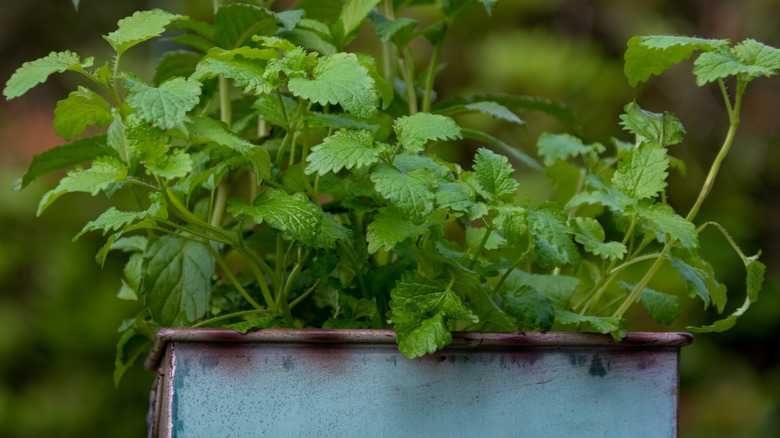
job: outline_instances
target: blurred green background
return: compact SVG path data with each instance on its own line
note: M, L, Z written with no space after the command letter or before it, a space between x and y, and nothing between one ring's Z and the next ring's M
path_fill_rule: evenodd
M35 217L37 200L56 183L56 177L44 179L17 193L10 189L33 155L62 142L51 127L53 108L79 83L77 75L57 75L22 98L0 102L0 437L135 437L145 435L145 418L153 375L138 367L128 372L118 389L113 389L112 372L119 321L135 314L137 308L116 298L123 259L113 254L102 271L93 258L103 239L94 232L71 244L72 236L109 205L105 198L73 195L51 207L40 219ZM492 18L479 9L456 22L442 56L448 67L440 73L436 88L441 97L496 92L541 96L567 103L581 116L585 142L608 142L612 136L629 140L616 123L624 104L635 99L647 110L676 112L690 134L670 152L688 162L686 175L672 174L669 200L679 211L690 207L727 128L727 119L717 88L696 88L688 62L638 88L630 88L622 74L622 56L627 39L634 35L670 34L733 39L751 38L780 47L780 2L765 0L650 0L636 3L600 0L501 0ZM728 333L697 336L695 343L682 352L680 437L779 437L780 433L780 299L777 292L780 249L780 172L780 78L762 78L751 83L745 98L740 133L714 189L699 216L699 221L717 220L729 230L748 255L762 248L768 275L760 301ZM21 63L67 48L101 62L109 57L109 46L100 37L116 28L116 21L139 9L161 8L207 20L213 2L207 0L113 1L83 0L77 13L69 0L27 0L0 4L0 80L4 83ZM730 292L730 312L744 298L744 268L716 233L706 232L702 243L703 251ZM543 131L566 132L565 126L539 114L520 114L528 123L528 130L516 129L485 118L474 121L493 124L495 135L533 153L536 137ZM679 330L717 318L696 304L685 309L686 319L669 328L635 322L631 330ZM159 43L142 45L129 51L122 61L135 63L141 71L159 55ZM527 195L535 200L548 194L543 175L519 168L518 177L541 190ZM659 284L672 290L681 288L672 270L659 277ZM422 10L412 11L422 20L435 19ZM423 42L418 46L422 61L427 50ZM296 3L279 1L276 8Z

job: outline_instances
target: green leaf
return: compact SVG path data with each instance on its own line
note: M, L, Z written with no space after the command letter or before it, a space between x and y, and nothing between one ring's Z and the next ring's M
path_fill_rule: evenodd
M74 137L83 133L86 126L95 124L98 125L105 125L110 123L114 120L111 111L111 107L105 99L99 95L86 88L79 86L78 91L71 92L67 98L58 102L57 107L54 111L54 126L56 133L70 142Z
M419 324L406 330L399 332L397 328L397 341L400 351L410 359L423 356L427 353L431 354L444 347L452 342L452 336L444 320L444 315L440 312L431 317L421 320Z
M517 319L518 329L522 331L548 331L552 329L553 324L555 317L555 312L551 301L530 287L523 287L512 292L508 290L504 290L502 305L506 312Z
M346 227L338 222L331 213L326 212L322 212L321 226L316 238L313 247L318 248L331 249L336 248L338 240L345 242L349 245L353 245L353 234L351 229Z
M480 4L482 4L487 12L491 14L498 0L442 0L442 10L450 19L467 13Z
M75 53L68 51L62 52L52 52L45 57L30 62L26 62L19 68L15 72L7 82L2 94L9 100L22 95L38 84L45 82L48 77L54 73L61 73L67 70L81 72L86 68L92 66L93 58L88 58L82 63L79 56Z
M527 286L536 291L549 300L555 309L564 309L568 307L571 298L580 282L579 278L562 275L532 274L524 271L514 270L509 276L505 286L507 290L517 290Z
M116 388L118 386L124 373L133 365L137 358L149 350L153 343L153 341L147 337L139 334L132 329L125 332L120 339L117 345L117 350L115 362L115 367L113 375L113 380ZM78 0L74 0L74 4L78 4Z
M711 303L717 307L719 313L723 311L727 300L727 293L726 286L718 282L715 278L713 269L711 265L701 258L691 257L682 258L673 255L670 263L679 270L681 276L685 282L690 297L698 296L704 303L705 310Z
M235 86L242 88L245 94L253 94L258 95L270 93L275 88L266 76L266 69L269 60L278 58L278 54L275 49L260 49L244 47L228 51L218 48L212 48L197 66L191 78L200 81L222 75L227 78L233 80Z
M277 16L270 10L249 4L237 2L222 6L216 11L214 29L215 33L214 38L216 45L224 49L233 49L245 45L255 35L273 36L277 31L281 23Z
M27 171L21 179L19 189L23 188L39 177L55 171L93 160L97 157L106 153L106 134L79 139L70 143L57 146L35 156L29 166Z
M537 253L537 264L544 269L549 270L569 264L576 265L580 262L580 255L577 247L573 240L573 231L567 226L568 216L560 205L555 203L545 203L533 210L529 210L529 227Z
M475 140L489 144L497 148L510 157L520 162L533 169L540 170L544 168L533 158L516 147L513 147L506 143L486 133L477 130L462 128L461 132L464 138Z
M283 321L276 313L258 318L227 325L224 327L232 328L240 333L246 333L251 330L256 329L262 329L274 327L283 327Z
M444 107L437 107L434 113L444 115L450 115L471 112L480 112L491 116L495 118L522 126L525 126L525 122L522 120L513 112L505 106L493 101L479 101L468 103L454 103L450 106Z
M111 183L124 180L127 174L127 169L124 164L113 158L106 157L102 157L94 160L91 168L85 170L80 168L69 171L65 177L61 179L58 185L43 196L39 204L37 214L39 217L48 206L65 193L76 192L80 192L89 193L94 196L100 191L106 189Z
M673 239L679 241L684 248L693 249L698 247L698 235L694 224L675 213L671 206L664 204L655 204L648 208L640 208L639 213L642 218L642 225L656 234L656 239L663 243L667 242L665 235L669 235Z
M537 142L537 147L539 154L543 156L545 165L550 166L558 160L565 160L571 157L593 155L597 155L605 151L605 147L599 143L584 145L580 139L568 134L558 134L544 133L539 138Z
M513 207L509 207L502 210L494 223L499 223L503 231L503 234L511 246L520 246L526 244L525 239L528 233L528 210L524 208Z
M147 161L145 164L147 171L151 174L163 177L167 179L182 178L192 171L193 167L191 156L180 149L174 149L169 153L159 156L154 161Z
M282 112L278 97L270 94L261 94L252 106L252 108L257 109L259 113L267 122L281 127L287 130L288 122L284 115L295 114L298 104L297 100L282 94L282 100L284 107L284 112ZM316 126L313 122L311 126Z
M469 227L466 231L466 243L469 248L478 248L484 238L488 228L480 227ZM507 242L502 235L496 232L491 232L484 246L484 249L489 250L493 250L507 244Z
M638 147L631 149L617 165L617 169L612 178L612 183L617 190L634 199L655 198L667 185L666 178L668 174L669 161L665 149L653 143L642 143Z
M131 47L139 43L161 35L166 30L166 26L174 21L188 18L185 16L177 15L166 12L159 9L155 9L148 11L137 11L131 16L118 21L118 29L110 33L104 37L112 46L119 55Z
M271 159L267 150L259 145L255 145L233 133L224 122L215 120L205 116L195 119L189 126L190 141L195 142L213 142L236 151L249 161L251 167L257 178L258 184L271 175Z
M435 193L436 206L439 208L462 212L468 212L475 204L475 191L473 187L468 184L461 181L453 182L440 182Z
M707 83L730 76L742 76L748 81L760 76L773 76L780 67L780 50L763 44L749 38L731 49L724 48L713 52L703 54L696 60L693 72L697 78L697 84L701 86Z
M152 126L132 114L126 120L124 131L124 145L131 152L129 158L137 154L141 161L145 163L152 163L158 158L164 155L169 149L170 138L164 130L158 127ZM112 133L109 128L109 140L112 140L113 135L119 135L119 133Z
M400 39L399 43L401 47L405 46L413 36L414 28L420 23L416 20L404 17L391 20L379 13L374 11L369 14L373 24L376 28L377 34L383 43L387 43L397 35Z
M374 82L369 73L368 69L360 64L355 54L349 53L339 53L321 59L313 73L313 79L297 78L291 78L287 86L294 95L323 105L332 104L340 104L345 111L361 117L372 117L376 115L376 109L378 102L378 96L374 86Z
M312 148L306 159L309 163L305 170L307 174L317 173L323 175L329 172L338 172L343 168L349 169L372 165L380 160L373 146L373 136L370 130L349 130L343 129L324 139L322 143Z
M242 198L234 198L228 201L228 211L235 216L242 214L250 216L259 224L265 221L272 227L287 233L296 239L310 246L316 246L317 236L322 227L322 213L303 193L288 194L280 189L268 188L255 200L253 205L248 205Z
M429 141L438 140L457 139L462 138L460 126L452 119L445 116L427 113L418 113L411 116L404 116L395 120L393 128L397 135L399 141L404 148L412 154L420 152L424 150L426 145Z
M596 205L600 204L614 212L622 214L626 209L632 205L633 201L626 195L612 188L605 189L580 193L575 196L566 204L565 209L569 209L584 205Z
M474 165L475 177L473 181L478 192L488 200L497 200L514 196L519 185L513 176L514 170L506 157L495 153L485 148L480 148L477 152L474 161Z
M132 73L123 73L123 84L127 91L126 101L132 107L136 109L136 114L149 123L164 129L172 129L176 124L185 120L188 111L198 104L202 86L200 82L187 80L180 77L173 78L166 81L157 88L149 86Z
M625 113L620 115L621 123L626 130L637 136L637 145L647 140L648 141L656 142L662 146L667 146L679 143L686 132L679 120L672 114L668 113L660 114L654 113L641 109L634 101L626 105L624 109Z
M173 326L191 323L204 316L211 307L211 277L215 271L215 260L205 245L176 236L165 235L152 243L145 254L147 268L142 288L145 303L148 307L155 322L164 326Z
M338 46L344 46L353 40L361 26L363 21L371 11L381 0L347 0L341 11L338 19L333 28L334 32L339 42Z
M119 210L112 206L93 221L88 222L78 234L73 239L74 241L87 232L97 230L103 230L103 235L115 230L120 230L125 227L148 218L154 218L160 215L165 215L163 206L159 203L154 203L148 210L137 212L124 212Z
M185 51L173 51L166 52L160 60L155 70L155 74L153 80L153 85L158 86L163 82L174 77L187 77L192 75L195 71L198 64L202 58L201 54Z
M647 310L650 317L660 324L664 324L668 325L673 323L676 318L680 316L681 310L679 297L656 291L646 287L640 294L639 297L642 304Z
M393 167L380 163L373 168L370 177L377 191L387 198L408 218L413 222L418 224L423 222L433 210L435 197L433 190L436 182L435 178L429 170L424 168L415 169L405 174Z
M619 242L611 242L605 243L605 233L598 221L592 218L582 217L576 217L572 222L575 235L575 241L583 245L585 250L604 259L608 259L613 261L622 259L628 251L625 245Z
M625 63L624 72L630 84L635 87L639 82L647 81L651 75L657 75L684 59L688 59L695 50L709 51L728 46L728 40L721 40L694 38L677 36L637 36L630 39L627 44L627 50L625 54Z
M573 324L577 324L580 326L579 331L603 333L604 334L610 333L617 342L625 336L626 332L623 326L623 319L617 316L607 317L586 316L577 314L567 310L556 310L556 317L559 323L566 325Z

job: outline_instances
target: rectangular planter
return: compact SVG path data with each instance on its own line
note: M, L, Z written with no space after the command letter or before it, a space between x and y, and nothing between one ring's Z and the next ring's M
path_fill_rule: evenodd
M270 329L240 334L231 329L162 329L145 364L148 369L159 372L150 410L150 437L286 437L290 436L377 437L441 436L584 437L676 437L677 429L680 348L692 342L692 335L681 333L630 333L618 344L606 335L578 333L455 333L452 345L435 354L411 360L399 353L392 330Z

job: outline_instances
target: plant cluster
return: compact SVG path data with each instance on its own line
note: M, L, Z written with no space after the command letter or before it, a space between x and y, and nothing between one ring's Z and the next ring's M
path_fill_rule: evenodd
M572 134L543 134L536 145L540 162L486 132L458 121L460 114L478 112L520 126L519 110L542 110L578 133L575 114L564 105L538 98L483 94L466 98L437 98L434 86L448 29L476 7L492 13L497 0L376 0L302 1L283 13L246 3L216 4L213 25L157 9L139 12L119 21L117 30L104 36L117 55L102 65L69 51L55 52L19 67L3 89L7 99L17 98L55 72L73 71L82 75L86 83L56 105L54 127L68 142L34 158L19 188L52 171L76 166L39 202L38 215L66 192L100 193L135 204L107 210L79 232L101 231L108 239L96 258L102 264L111 250L129 253L118 297L139 303L140 313L120 326L116 379L147 347L161 326L228 326L240 331L266 327L395 328L400 350L411 358L436 351L451 342L451 331L582 330L624 336L624 313L638 301L657 322L668 325L680 314L680 297L647 287L665 262L678 269L690 296L724 311L727 293L697 249L704 228L718 229L743 260L747 273L747 301L735 313L698 331L719 331L729 328L757 297L765 269L756 256L745 256L720 224L693 222L733 141L746 85L756 77L774 75L780 67L780 51L750 39L732 46L729 41L669 36L633 37L627 45L625 72L632 86L701 51L692 69L699 85L718 84L730 119L728 134L693 207L682 217L666 201L669 169L682 164L667 151L682 140L684 128L673 114L655 114L629 102L619 121L633 140L586 144ZM170 29L173 40L188 49L164 53L150 83L121 68L125 51ZM545 170L565 201L530 205L513 174ZM458 148L464 139L481 143L471 163L450 163L429 151L437 142ZM344 50L367 22L374 28L378 57ZM442 19L429 25L401 16L407 6L435 5ZM410 42L427 40L430 63L416 67ZM631 282L620 280L628 267L646 265L645 274ZM103 134L82 136L89 125L108 127Z

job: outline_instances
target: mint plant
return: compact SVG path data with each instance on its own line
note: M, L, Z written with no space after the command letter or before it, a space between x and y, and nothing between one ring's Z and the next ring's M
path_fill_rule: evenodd
M649 113L632 101L619 121L635 141L586 144L571 134L543 134L536 143L541 162L474 126L462 126L457 115L478 111L510 124L525 125L516 112L535 109L555 117L573 132L581 132L572 109L541 98L501 95L439 98L433 91L448 30L466 14L481 8L492 14L497 0L390 1L366 0L321 3L305 0L283 13L247 3L216 4L213 24L156 9L138 12L118 22L118 29L103 37L114 49L116 57L101 64L65 50L25 64L9 79L2 94L14 99L55 73L73 71L84 77L84 84L56 105L54 128L68 142L34 158L19 188L50 172L75 166L40 201L38 215L65 193L80 192L131 201L108 209L75 236L98 230L108 238L96 258L101 265L111 251L129 254L118 297L137 304L139 315L121 324L115 380L149 347L157 329L166 326L226 326L241 331L266 327L394 328L400 350L412 359L450 344L453 331L583 330L624 337L626 309L639 301L660 324L669 324L680 315L680 297L648 288L661 266L668 262L680 272L690 296L724 311L727 292L698 251L700 234L706 229L719 230L744 262L747 273L747 300L735 313L697 331L727 330L758 296L765 268L756 255L746 257L722 226L712 222L693 223L735 138L742 97L750 80L775 74L780 66L780 51L749 39L732 47L728 41L678 37L635 37L628 42L625 73L633 86L700 51L693 70L699 85L718 82L731 123L726 138L695 203L684 218L666 202L668 172L679 162L667 153L686 133L675 115ZM167 51L157 63L151 83L121 67L124 52L167 31L187 50ZM516 164L525 172L547 171L568 201L530 205L514 176ZM471 163L450 163L430 151L437 142L457 146L463 138L482 143ZM376 56L344 50L367 22L375 29ZM434 5L442 19L428 26L402 15L408 6ZM416 67L411 42L428 41L429 64ZM623 237L608 241L604 221L612 221ZM647 266L646 273L637 279L624 275L631 265ZM83 136L88 125L104 128L104 134Z

